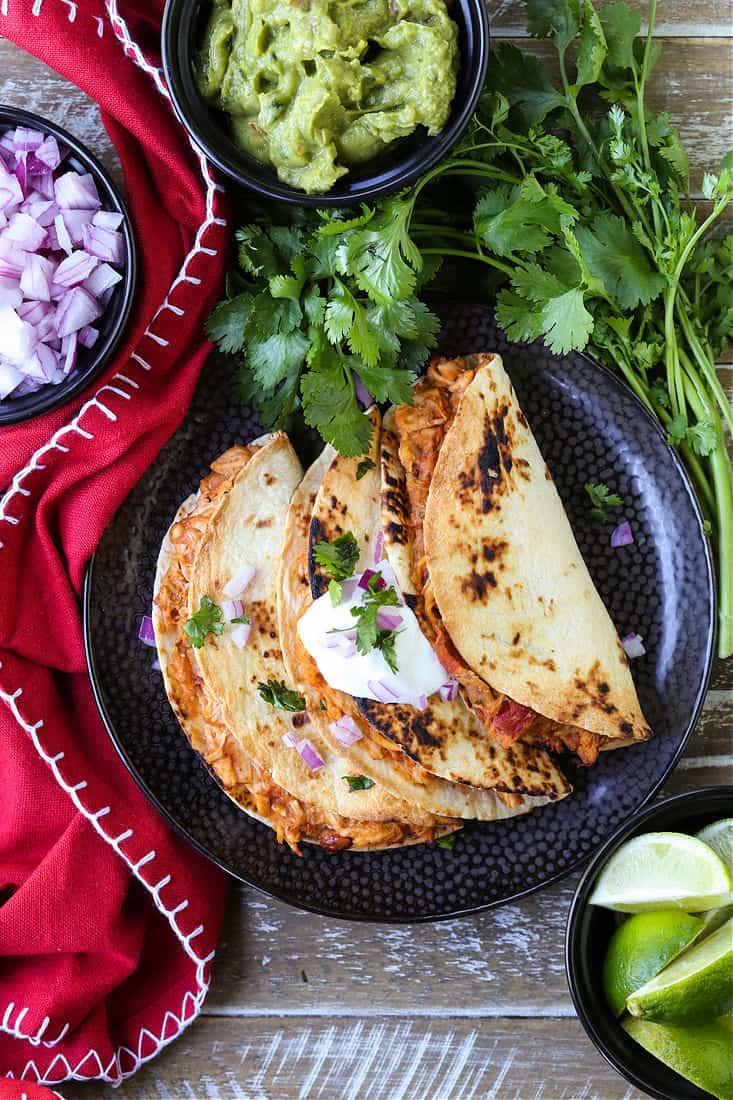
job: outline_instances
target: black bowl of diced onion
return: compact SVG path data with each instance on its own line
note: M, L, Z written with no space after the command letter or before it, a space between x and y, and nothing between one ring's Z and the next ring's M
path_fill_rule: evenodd
M120 194L104 168L78 140L54 123L10 106L0 105L0 426L29 419L64 404L89 386L109 361L121 341L132 311L137 279L137 253L130 218Z

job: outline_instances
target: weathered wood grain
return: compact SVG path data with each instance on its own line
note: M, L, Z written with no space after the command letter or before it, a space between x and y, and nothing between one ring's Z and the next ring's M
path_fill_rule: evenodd
M697 37L702 36L715 36L726 37L731 35L731 6L728 0L691 0L676 3L672 0L659 0L655 32L657 36ZM492 30L500 36L524 34L526 24L524 8L521 0L488 0ZM649 7L648 0L628 0L629 6L638 11L642 19L642 30L646 32L646 18Z
M707 38L698 40L672 39L664 40L664 53L649 88L650 103L654 110L668 110L679 129L689 152L694 180L698 181L703 170L716 165L733 144L733 82L730 78L730 44L723 39ZM44 65L6 41L0 41L0 102L21 104L66 126L94 149L109 168L114 170L114 154L108 137L100 129L97 109L83 93L48 70ZM516 42L546 57L551 48L541 43Z
M429 1020L378 1018L367 1020L316 1020L301 1017L287 1020L205 1018L196 1024L170 1049L109 1096L121 1100L330 1100L641 1100L642 1095L604 1063L576 1020ZM63 1087L66 1100L97 1100L102 1094L97 1085ZM465 984L457 974L454 979L454 995L459 1000Z

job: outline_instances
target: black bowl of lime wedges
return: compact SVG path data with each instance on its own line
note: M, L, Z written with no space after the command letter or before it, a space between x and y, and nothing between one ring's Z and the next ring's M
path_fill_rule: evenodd
M588 1035L609 1063L637 1088L660 1100L733 1100L733 786L719 786L668 798L637 814L603 846L581 879L570 909L566 937L566 971L575 1008Z

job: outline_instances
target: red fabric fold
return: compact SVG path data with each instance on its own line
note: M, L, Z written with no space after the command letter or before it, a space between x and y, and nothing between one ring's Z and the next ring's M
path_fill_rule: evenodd
M26 424L0 429L0 487L8 486L0 505L0 928L0 1077L50 1085L74 1077L120 1081L179 1034L201 1009L225 901L224 877L175 835L148 803L121 764L100 722L86 674L79 605L85 566L112 514L179 424L209 350L202 323L221 291L228 237L222 191L188 141L165 96L159 66L160 0L103 5L99 0L0 0L0 34L39 57L100 102L103 121L118 151L142 263L138 296L123 348L92 389L59 410ZM8 1080L0 1082L0 1097L23 1094Z

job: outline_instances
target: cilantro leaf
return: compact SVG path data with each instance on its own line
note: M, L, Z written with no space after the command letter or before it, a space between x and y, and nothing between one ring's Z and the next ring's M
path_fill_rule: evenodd
M547 66L539 59L503 41L492 52L492 61L487 74L486 89L503 95L515 111L521 125L528 129L543 121L548 114L560 107L566 106L565 98L553 86Z
M445 850L453 850L458 836L458 831L448 834L437 839L436 846Z
M663 275L652 268L646 253L623 219L607 211L596 215L590 226L577 225L574 231L582 250L583 256L590 272L603 283L608 294L613 297L624 310L631 310L642 304L647 304L663 291L666 281Z
M671 409L671 403L668 391L665 385L660 380L655 380L650 388L650 396L653 402L663 409Z
M394 643L397 631L380 629L376 618L381 607L399 606L399 596L393 587L377 588L378 584L382 583L381 573L377 572L370 578L361 604L351 608L351 615L358 620L356 631L356 648L360 654L365 655L375 648L381 651L393 673L397 671L396 656Z
M296 691L287 687L284 682L270 678L266 683L258 682L257 690L264 701L277 708L290 712L300 712L306 710L306 705L304 697Z
M589 482L583 486L591 501L591 517L597 522L605 523L610 521L609 509L622 507L625 501L618 494L614 493L603 483L594 484Z
M694 452L699 455L704 457L709 455L714 452L719 442L718 433L714 424L709 421L698 421L690 426L687 431L687 438Z
M704 535L709 536L712 534L712 526L711 522L706 518L703 522L703 531Z
M361 357L369 366L376 366L379 359L379 349L377 340L368 322L362 303L358 301L341 280L336 277L325 311L324 331L335 345L346 337L350 350Z
M552 37L558 50L564 51L578 33L580 23L579 0L526 0L527 20L527 28L530 35L541 38Z
M638 13L630 9L626 3L616 2L617 3L604 4L599 13L600 22L604 33L607 49L606 70L638 70L634 52L634 43L641 30L641 22ZM603 83L607 79L603 71L600 76Z
M343 776L344 781L348 784L349 791L366 790L372 788L375 784L373 780L363 775L357 776Z
M529 302L518 294L514 294L506 290L502 290L498 296L496 314L497 322L504 331L509 339L520 342L533 342L542 335L542 318L540 312Z
M307 337L301 330L275 334L264 340L252 340L248 346L247 361L252 368L259 383L267 389L272 389L288 375L300 371L304 364L309 345Z
M339 581L348 579L352 577L360 556L359 544L352 532L348 531L332 541L322 540L315 543L312 549L314 561L321 566L326 574L334 580Z
M412 384L417 376L415 371L395 366L386 366L370 367L365 363L356 362L356 370L361 380L367 389L373 396L377 402L384 402L388 401L394 404L412 404Z
M673 418L667 426L667 442L673 446L678 446L686 440L688 428L688 422L685 413L680 413Z
M242 624L246 625L251 623L251 621L247 614L244 611L241 615L230 620L231 624Z
M556 354L565 354L572 350L581 350L585 348L593 328L593 317L585 307L582 289L575 288L547 301L542 309L542 329L548 347Z
M223 616L221 607L214 603L206 594L201 598L199 610L187 620L184 626L184 633L193 647L198 649L202 648L209 634L220 636L224 629L222 620Z
M599 16L590 0L584 0L583 13L583 23L579 43L576 65L576 80L570 91L576 96L581 87L594 83L598 80L607 54L607 47L604 32Z
M398 195L384 201L381 211L364 227L349 233L339 254L341 274L349 273L360 287L373 301L385 304L412 296L415 290L418 273L422 266L422 257L408 230L413 205Z
M335 607L339 605L342 599L343 594L342 585L337 581L332 579L328 585L328 591L331 601L332 606Z
M251 293L245 292L233 298L220 302L212 311L205 325L205 329L207 337L217 344L222 352L231 354L241 351L245 343L245 330L254 299Z
M365 476L367 472L376 468L375 462L371 458L367 458L360 461L357 466L356 473L356 481L360 480Z

